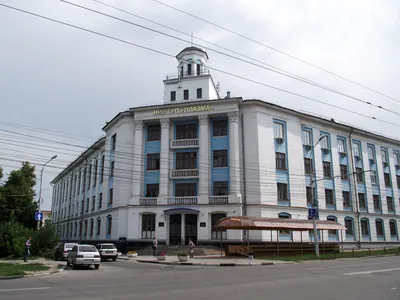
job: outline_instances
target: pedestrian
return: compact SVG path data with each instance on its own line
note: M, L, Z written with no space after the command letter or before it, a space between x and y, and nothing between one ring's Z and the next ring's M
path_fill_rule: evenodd
M193 258L194 248L195 245L194 244L192 240L190 238L188 243L189 257L192 258Z
M29 238L27 239L25 245L26 249L25 251L24 262L27 262L27 259L30 255L31 238L32 237L27 237Z
M154 257L157 256L158 241L157 241L156 237L154 237L153 242L153 247L152 245L153 251L153 255Z

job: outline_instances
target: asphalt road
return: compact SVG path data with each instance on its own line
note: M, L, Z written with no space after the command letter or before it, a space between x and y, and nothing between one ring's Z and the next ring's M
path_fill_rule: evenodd
M278 300L282 299L311 300L317 299L332 300L340 299L365 300L391 300L400 299L400 257L393 257L362 259L350 259L345 261L313 262L298 264L249 267L194 267L149 265L128 261L107 262L102 264L99 270L67 270L53 275L14 280L0 281L0 300L19 300L23 299L38 300L64 300L141 299L157 299L170 300L189 299L193 300L202 299L227 299L231 300L258 299Z

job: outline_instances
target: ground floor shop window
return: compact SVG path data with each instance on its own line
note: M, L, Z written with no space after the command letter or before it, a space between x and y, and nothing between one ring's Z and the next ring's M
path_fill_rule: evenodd
M142 239L151 239L155 237L155 214L143 214L142 217Z

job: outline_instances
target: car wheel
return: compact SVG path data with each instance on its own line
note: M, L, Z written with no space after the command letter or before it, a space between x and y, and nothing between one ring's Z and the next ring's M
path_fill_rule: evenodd
M67 266L70 266L71 265L67 257Z
M95 269L98 270L100 266L98 263L96 266L95 264Z
M115 257L114 256L113 261L116 261L117 259L117 257Z

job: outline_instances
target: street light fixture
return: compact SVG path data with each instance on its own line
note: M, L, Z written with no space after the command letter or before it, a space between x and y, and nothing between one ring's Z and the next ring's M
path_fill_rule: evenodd
M317 218L316 214L314 215L313 216L313 229L314 239L315 253L318 258L320 256L319 249L319 242L317 230L317 224L316 220ZM311 177L311 182L312 202L312 206L317 212L318 206L318 201L315 197L314 184L315 180L314 179L314 162L313 162L311 166L312 171L311 173L312 179ZM321 135L317 142L313 145L311 152L311 157L314 161L314 149L320 141L322 141L325 137L325 135Z
M55 155L45 163L42 167L40 175L40 186L39 191L38 206L38 210L40 214L41 212L41 200L42 188L43 174L44 168L48 163L57 158L57 155ZM39 229L41 220L38 220L37 222L37 226Z

